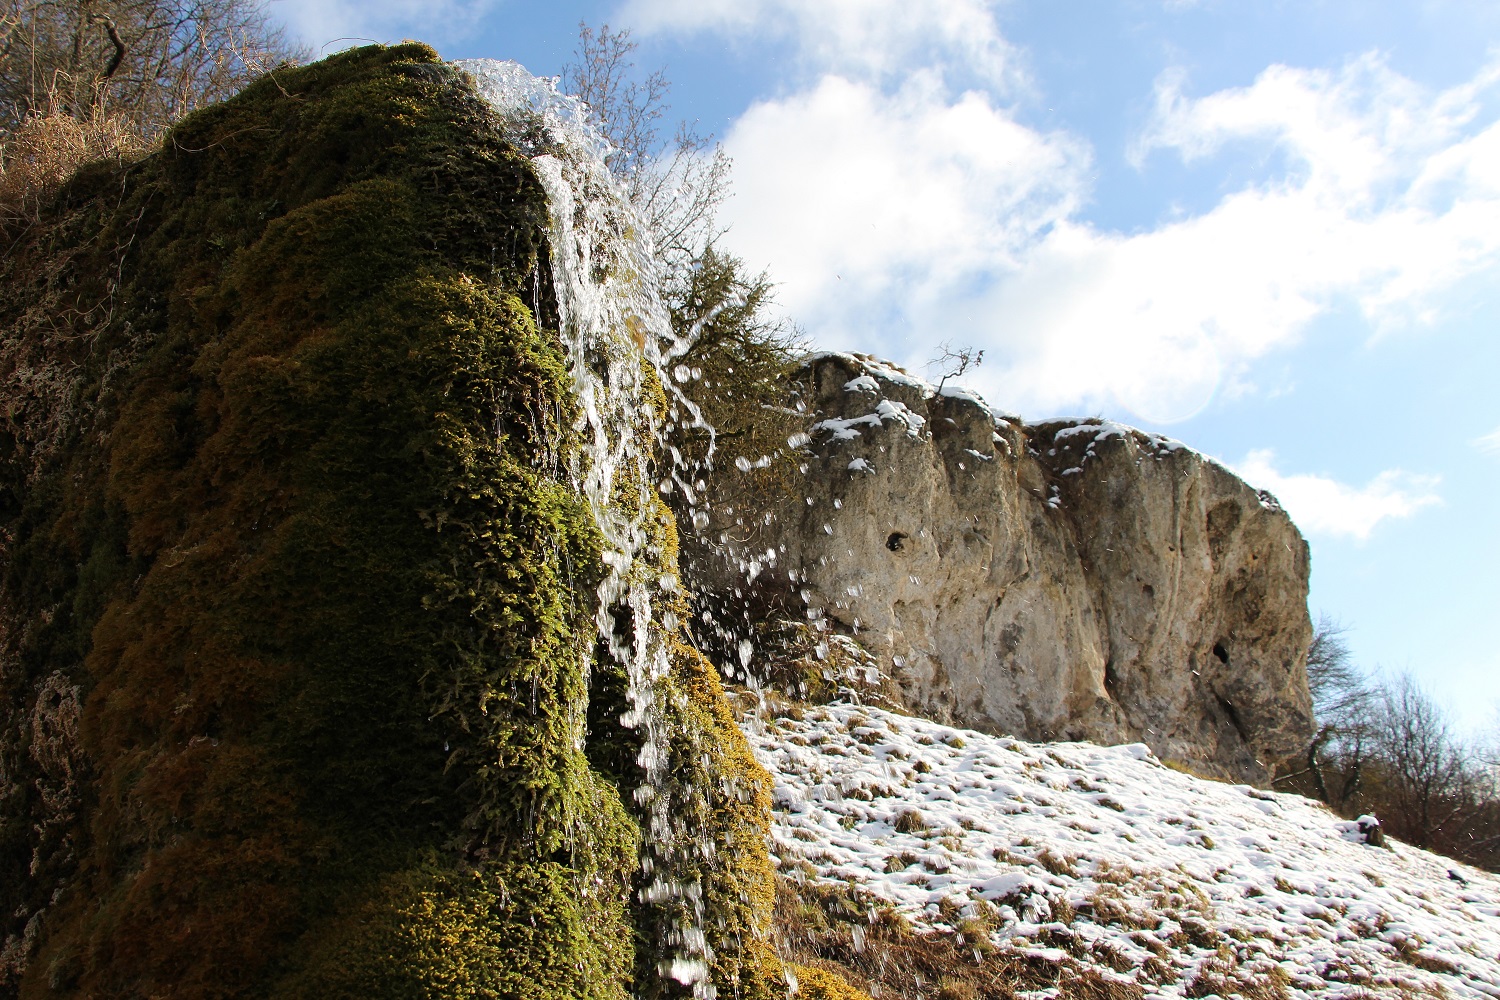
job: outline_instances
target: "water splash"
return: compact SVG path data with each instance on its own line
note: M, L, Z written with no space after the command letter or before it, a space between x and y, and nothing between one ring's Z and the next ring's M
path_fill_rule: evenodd
M598 589L597 633L627 674L629 709L620 720L642 738L637 762L645 778L632 794L645 820L640 899L669 915L658 958L661 975L693 988L695 997L712 1000L715 992L707 977L713 953L706 939L702 886L691 875L692 853L712 849L712 840L701 831L681 828L692 811L673 807L666 705L661 682L671 667L667 641L652 605L676 592L676 579L662 573L658 552L650 551L658 506L654 463L664 428L650 398L652 377L660 381L680 419L705 427L699 409L679 391L669 373L693 339L674 335L648 231L604 163L611 146L590 123L586 106L510 61L464 60L455 65L472 76L481 95L502 114L510 141L528 155L548 197L550 257L560 328L580 415L574 428L583 444L569 471L575 486L586 498L605 543L605 577ZM678 488L692 489L675 461L666 474Z

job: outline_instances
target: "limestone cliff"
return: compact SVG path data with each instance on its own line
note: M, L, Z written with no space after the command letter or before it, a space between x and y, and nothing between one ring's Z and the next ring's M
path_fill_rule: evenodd
M1237 780L1264 781L1269 763L1298 748L1312 724L1306 678L1308 549L1296 528L1270 495L1256 492L1222 466L1171 440L1105 421L1070 420L1027 425L961 390L936 388L871 359L830 353L812 358L794 379L782 420L791 440L778 454L742 456L707 509L692 563L706 603L743 627L781 614L856 640L898 684L902 701L937 720L1039 740L1143 741L1165 758Z

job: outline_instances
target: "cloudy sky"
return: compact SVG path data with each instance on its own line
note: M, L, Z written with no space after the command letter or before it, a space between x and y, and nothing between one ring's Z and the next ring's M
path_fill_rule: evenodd
M1469 728L1500 719L1500 648L1488 635L1500 613L1500 6L1489 0L820 0L272 0L271 11L314 50L333 51L361 41L427 40L448 58L514 58L539 75L556 75L573 52L579 21L631 30L642 69L666 68L675 112L720 137L735 162L727 244L778 282L781 305L819 346L870 351L919 369L941 341L984 348L985 363L966 381L996 404L1029 417L1099 413L1173 436L1221 460L1281 499L1313 546L1312 610L1341 618L1363 666L1412 672Z

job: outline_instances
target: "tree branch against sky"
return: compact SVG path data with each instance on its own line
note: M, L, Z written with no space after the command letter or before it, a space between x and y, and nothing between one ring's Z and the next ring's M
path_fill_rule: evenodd
M651 71L642 77L635 73L634 54L638 47L627 30L612 31L607 24L596 29L580 23L577 49L561 74L560 87L584 100L614 148L607 162L648 224L658 255L668 262L669 270L680 270L697 257L724 232L717 224L717 213L728 193L730 162L721 145L685 120L677 124L666 141L660 134L668 109L667 97L671 87L662 69Z
M154 135L188 112L231 95L252 79L283 60L300 58L304 51L293 45L259 0L3 0L0 10L5 39L0 44L0 136L13 131L31 114L59 110L82 117L98 106L136 122L143 135Z

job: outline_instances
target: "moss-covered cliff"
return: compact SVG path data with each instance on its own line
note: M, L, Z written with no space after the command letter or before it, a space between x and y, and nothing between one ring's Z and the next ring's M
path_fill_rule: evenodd
M673 917L641 896L638 733L621 725L625 686L594 625L602 540L566 469L580 443L548 279L545 200L528 161L508 145L492 110L425 46L362 49L266 77L233 100L187 119L144 161L85 168L40 218L3 233L0 466L0 997L617 997L686 991L656 970ZM711 665L677 642L672 673L660 682L679 799L700 836L678 873L697 882L720 996L771 996L785 991L765 934L771 906L766 783L729 713ZM672 570L676 531L662 506L650 511L660 572Z

